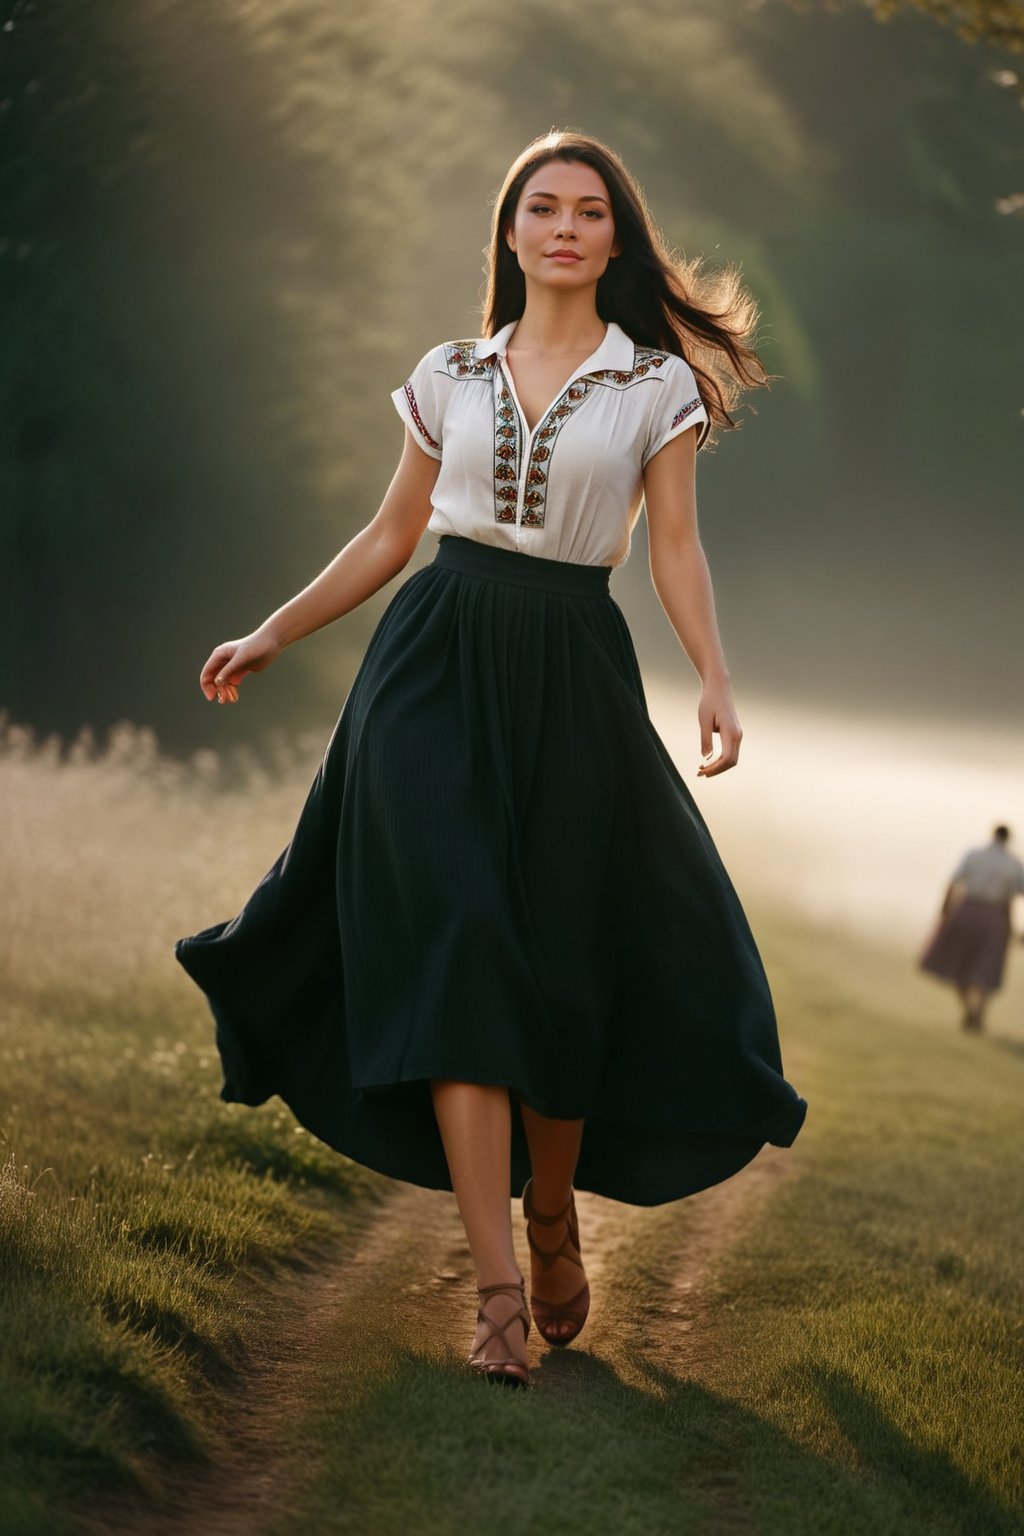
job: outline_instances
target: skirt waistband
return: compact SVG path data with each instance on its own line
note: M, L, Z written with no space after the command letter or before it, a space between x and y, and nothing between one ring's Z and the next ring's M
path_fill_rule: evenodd
M608 595L611 567L579 564L555 560L489 545L465 537L442 534L433 563L443 568L452 569L473 577L518 585L566 595L600 597Z

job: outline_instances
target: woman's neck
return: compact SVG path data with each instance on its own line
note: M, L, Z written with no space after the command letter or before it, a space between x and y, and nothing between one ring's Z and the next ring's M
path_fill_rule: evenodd
M524 312L513 334L511 349L514 353L531 353L548 356L589 354L600 346L606 332L606 326L597 313L594 289L588 288L577 293L558 293L547 290L532 290L528 287Z

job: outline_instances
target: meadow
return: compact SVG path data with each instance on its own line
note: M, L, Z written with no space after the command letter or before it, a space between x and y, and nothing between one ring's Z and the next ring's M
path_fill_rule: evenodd
M184 763L161 758L151 733L126 725L113 731L100 751L86 732L67 751L6 724L0 771L5 812L2 952L3 993L0 1206L0 1378L0 1506L4 1530L52 1532L55 1506L73 1507L88 1489L145 1482L150 1461L168 1456L205 1456L216 1444L216 1387L232 1381L260 1329L259 1283L337 1243L383 1181L337 1158L301 1130L280 1103L244 1115L221 1103L212 1031L173 958L173 939L199 925L195 914L230 915L247 885L259 878L252 828L286 824L300 774L294 748L278 786L241 751L228 763L207 752Z
M235 1524L189 1512L194 1531L444 1533L483 1523L510 1533L835 1533L870 1536L1018 1532L1024 1467L1020 1429L1024 1030L1017 977L980 1041L959 1034L950 1004L913 973L905 952L765 901L751 910L778 1001L787 1074L811 1104L798 1145L765 1161L769 1178L671 1205L642 1212L588 1199L600 1303L578 1347L543 1357L535 1393L496 1393L457 1369L471 1315L463 1259L431 1254L439 1232L454 1244L450 1196L402 1189L321 1147L276 1100L257 1110L219 1102L220 1071L204 1001L173 961L174 938L233 913L285 843L323 743L312 737L262 752L168 760L150 733L122 724L100 747L85 734L67 751L4 721L0 762L5 857L0 944L4 1003L0 1031L0 1526L11 1536L176 1529L189 1486L213 1488L223 1466L234 1478ZM257 1383L271 1415L283 1315L301 1310L328 1272L338 1281L297 1350L268 1477L288 1494L248 1504L237 1440L240 1406Z

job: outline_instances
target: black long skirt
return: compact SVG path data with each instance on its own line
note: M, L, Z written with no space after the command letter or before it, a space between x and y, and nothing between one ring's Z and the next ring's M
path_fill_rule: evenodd
M746 1165L766 1142L788 1147L802 1126L807 1105L784 1078L771 993L745 915L700 813L649 719L634 648L604 568L563 563L444 535L434 561L406 580L379 621L288 844L236 917L176 941L175 956L209 998L224 1075L221 1099L257 1106L277 1093L316 1137L362 1164L422 1187L453 1188L429 1092L432 1077L500 1085L544 1116L586 1119L575 1187L636 1205L656 1205L714 1185ZM530 1171L521 1117L513 1118L510 1196L518 1195Z

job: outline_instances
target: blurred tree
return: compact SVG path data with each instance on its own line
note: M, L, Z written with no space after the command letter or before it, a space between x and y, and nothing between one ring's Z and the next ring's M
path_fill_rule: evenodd
M920 13L950 30L959 38L971 44L983 44L1015 54L1024 52L1024 3L1020 0L856 0L856 9L867 8L879 22L887 22L900 13L910 10ZM1024 107L1024 73L1008 67L990 69L988 79L997 87L1013 91L1020 105ZM1024 191L1001 195L994 200L994 207L1002 214L1024 215ZM831 10L849 8L854 0L824 0L824 8ZM786 0L794 9L806 11L813 0ZM764 0L754 0L754 9L759 9Z
M756 11L740 0L520 0L511 13L484 0L390 0L343 8L327 0L255 0L229 7L193 0L0 1L0 496L0 707L44 730L103 729L123 716L153 726L171 749L330 724L384 594L253 681L239 710L210 709L195 683L214 643L244 631L309 579L374 511L400 450L401 426L387 396L429 344L477 331L490 199L519 148L553 124L582 127L616 145L639 178L670 239L685 253L738 261L763 304L766 361L785 381L756 399L760 418L701 466L716 566L732 599L726 632L751 685L806 692L872 688L871 657L884 657L884 690L935 699L954 690L980 713L1011 693L1018 601L1012 574L1024 546L1015 485L1019 427L1014 338L1024 322L1017 233L991 215L991 195L1010 175L1002 101L975 91L968 52L915 15L884 37L869 16L799 16L785 4ZM993 651L983 677L945 614L974 611ZM660 635L641 557L615 580ZM980 549L996 549L981 599L962 589ZM876 604L866 625L861 592Z
M1019 0L867 0L868 8L881 20L886 20L898 11L912 7L954 31L959 37L971 43L984 42L1014 51L1024 51L1024 8Z
M118 0L84 9L68 0L42 6L15 0L0 31L0 311L0 568L8 584L0 610L0 700L16 718L59 731L86 720L101 730L123 716L155 724L169 746L210 730L195 679L212 644L250 628L314 574L372 511L389 468L366 449L380 405L413 361L419 297L410 273L444 273L444 250L422 260L430 169L441 160L451 173L481 154L486 135L462 136L462 114L484 115L484 94L463 76L491 40L489 23L466 32L454 0L441 36L412 0L357 15L314 0L266 0L241 8L208 7L196 0ZM329 648L304 647L301 659L249 692L243 717L218 724L219 736L303 721L325 689L313 658L343 686L359 636L333 632ZM387 453L397 455L402 430L396 419Z
M972 43L983 42L1015 52L1024 51L1024 7L1019 0L820 0L825 9L836 10L847 8L866 9L880 21L887 21L901 11L914 10L950 29L963 40ZM787 0L796 10L806 10L812 7L814 0ZM759 8L756 0L753 8Z

